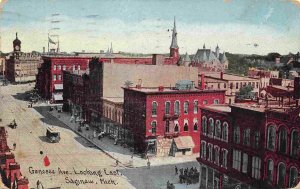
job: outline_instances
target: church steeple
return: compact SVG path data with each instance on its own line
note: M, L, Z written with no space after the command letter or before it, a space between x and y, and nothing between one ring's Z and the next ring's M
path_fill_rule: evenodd
M18 34L16 32L16 38L13 42L13 46L14 52L18 52L21 51L21 42L18 38Z
M172 35L172 39L170 49L170 57L172 57L176 59L179 59L179 48L177 42L177 36L176 23L175 16L174 18L174 23Z

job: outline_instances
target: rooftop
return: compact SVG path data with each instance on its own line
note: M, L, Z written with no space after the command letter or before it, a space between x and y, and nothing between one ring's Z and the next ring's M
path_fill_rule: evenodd
M258 81L258 79L257 79L246 77L235 75L229 74L225 74L224 72L223 77L223 79L221 79L220 73L210 73L212 74L205 75L205 77L215 79L227 81Z
M124 102L124 98L120 97L102 97L103 100L109 101L115 103L123 103Z
M221 105L212 105L201 107L201 108L215 111L229 113L231 112L231 107L228 105L223 104Z

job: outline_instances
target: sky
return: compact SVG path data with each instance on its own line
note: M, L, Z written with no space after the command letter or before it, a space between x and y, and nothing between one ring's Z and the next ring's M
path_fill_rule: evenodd
M175 0L73 0L0 0L0 21L1 51L6 52L12 51L12 42L15 38L15 33L18 32L18 37L22 41L21 50L28 53L33 50L41 51L45 46L47 50L48 32L54 42L59 38L61 51L71 52L75 51L98 52L102 50L106 51L112 42L114 52L119 51L137 53L168 53L170 48L173 23L176 17L177 35L180 54L188 53L193 55L205 42L206 48L215 49L217 43L222 51L244 54L266 54L270 52L278 52L282 54L294 53L300 51L300 0ZM50 47L55 48L55 44Z

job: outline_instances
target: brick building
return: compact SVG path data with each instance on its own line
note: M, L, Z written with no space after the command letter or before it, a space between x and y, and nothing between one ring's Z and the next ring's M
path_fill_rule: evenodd
M63 98L62 96L63 90L63 70L86 70L88 67L89 61L92 59L88 57L78 57L62 55L56 55L52 56L42 56L43 63L39 69L36 78L37 78L36 87L43 98L49 99L53 102L62 102Z
M235 104L222 109L216 106L210 106L201 108L202 124L201 142L199 162L202 170L200 186L204 188L208 187L223 188L233 188L239 186L242 188L271 188L277 186L281 188L292 187L298 183L298 177L300 161L299 139L300 125L300 108L298 105L298 100L291 95L300 89L296 87L296 91L286 88L287 89L269 86L266 99L260 99L259 104ZM217 133L224 133L224 119L228 125L228 142ZM227 153L220 152L221 149Z
M177 83L175 87L168 88L164 86L152 88L136 87L138 88L124 88L124 120L123 124L126 131L125 135L125 141L134 147L139 152L153 153L159 156L177 156L186 155L199 152L199 148L200 124L198 106L213 104L224 103L224 90L203 90L195 89L192 82L185 80Z
M25 53L21 52L21 42L18 38L17 34L16 33L16 38L13 42L13 51L10 55L8 59L6 60L5 71L5 75L7 79L11 82L28 82L35 81L36 79L36 75L38 72L38 68L41 66L42 62L41 55L38 53Z

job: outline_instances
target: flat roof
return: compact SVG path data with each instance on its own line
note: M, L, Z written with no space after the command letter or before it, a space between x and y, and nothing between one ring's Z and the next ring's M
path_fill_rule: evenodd
M148 88L138 88L134 87L136 88L123 88L125 89L139 92L147 94L153 94L176 93L198 93L205 92L203 93L216 92L223 92L227 90L215 90L205 89L201 90L196 88L195 89L187 90L179 90L174 88L166 87L165 87L160 91L158 87Z
M220 78L220 73L216 74L211 74L205 75L205 77L210 78L221 80L230 81L260 81L257 79L251 78L243 76L234 75L230 74L225 74L224 72L223 77L223 79Z
M102 97L103 100L105 100L115 103L124 103L124 98L122 97Z
M245 104L239 103L241 104L233 104L229 106L232 107L243 109L254 111L261 112L265 112L266 108L265 109L265 105L251 104Z
M231 111L231 107L229 105L225 105L223 104L221 105L214 105L204 106L200 108L202 109L206 109L216 111L228 113L232 112Z

